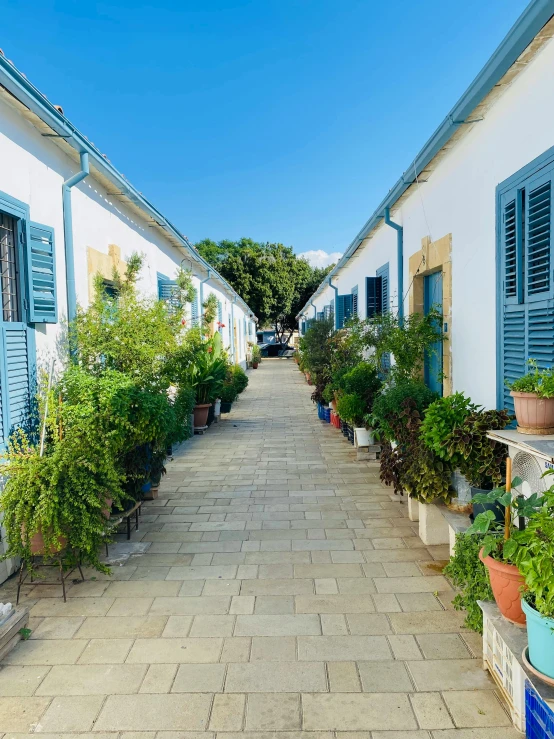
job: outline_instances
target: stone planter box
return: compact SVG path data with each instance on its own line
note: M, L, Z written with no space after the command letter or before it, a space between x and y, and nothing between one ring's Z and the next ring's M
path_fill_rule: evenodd
M446 544L450 544L449 526L439 507L433 504L425 504L419 503L419 535L424 544L430 546Z

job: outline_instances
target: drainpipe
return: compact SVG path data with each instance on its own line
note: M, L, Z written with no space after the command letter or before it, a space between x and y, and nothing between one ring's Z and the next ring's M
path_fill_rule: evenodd
M332 277L328 277L328 282L329 286L335 291L334 316L335 330L338 330L338 287L332 284Z
M212 270L208 269L208 273L206 278L200 282L199 287L200 310L200 314L202 318L202 309L204 301L203 290L204 283L205 283L211 279L211 271ZM201 325L203 325L203 321L201 317Z
M236 298L234 296L231 306L231 324L230 328L231 348L232 355L233 361L236 365L236 349L235 345L234 322L234 309Z
M314 310L314 319L318 318L317 317L317 309L315 305L312 300L312 302L310 303Z
M398 286L398 314L399 324L403 325L404 312L403 303L403 227L396 223L390 219L390 208L385 206L384 215L384 223L397 231L397 244Z
M72 223L71 188L75 185L86 178L90 174L89 165L89 155L85 152L80 152L80 164L81 170L63 183L62 188L63 219L66 273L67 306L68 322L71 322L75 318L77 310L77 302L75 280L75 268Z

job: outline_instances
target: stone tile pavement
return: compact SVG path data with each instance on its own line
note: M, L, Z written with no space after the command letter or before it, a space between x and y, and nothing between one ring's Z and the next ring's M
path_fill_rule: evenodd
M463 616L451 608L452 589L440 572L446 549L423 546L403 504L379 483L377 464L356 461L353 449L335 429L318 421L307 386L292 360L268 360L249 374L250 385L228 417L178 450L161 487L159 499L146 507L134 539L146 545L146 552L114 567L111 578L87 573L87 582L72 585L65 605L56 586L26 586L24 599L31 608L32 636L9 654L0 667L0 737L13 739L36 732L49 739L277 739L338 739L515 739L517 735L480 661L480 637L462 629ZM14 598L14 581L0 587L0 601Z

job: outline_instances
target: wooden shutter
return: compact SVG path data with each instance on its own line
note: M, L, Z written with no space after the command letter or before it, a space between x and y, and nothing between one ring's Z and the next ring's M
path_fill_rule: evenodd
M381 277L366 277L366 317L370 318L382 312L382 282Z
M5 402L3 396L2 370L1 363L0 366L0 451L4 447L5 441L5 437L4 428L6 424L4 416L5 408Z
M554 293L552 271L553 264L552 213L552 179L554 171L551 165L501 194L499 201L501 223L499 233L500 242L499 267L501 278L501 324L499 334L499 344L498 403L513 413L514 408L508 385L526 372L529 358L535 359L541 368L554 366Z
M56 273L55 262L54 229L34 222L29 222L29 242L26 249L27 264L29 307L29 323L57 323Z
M195 287L194 292L194 297L191 304L191 322L193 326L198 326L199 322L199 318L198 295L198 291Z
M5 370L3 376L6 407L4 411L5 424L3 433L6 437L12 430L21 426L28 426L30 410L30 382L29 359L29 345L28 328L19 324L4 323L1 329L1 344L5 352L4 363Z
M551 178L552 172L548 171L530 181L526 188L526 238L525 259L526 263L525 276L525 296L529 301L540 300L552 294L551 218L552 204L552 187Z
M158 295L160 300L164 300L170 305L174 307L180 307L179 290L177 283L171 280L158 278Z
M224 333L223 332L223 328L221 324L223 323L223 306L222 302L218 300L218 321L220 325L219 325L218 329L220 334Z
M352 288L351 292L352 298L352 314L357 316L358 314L358 287L356 284L356 286Z

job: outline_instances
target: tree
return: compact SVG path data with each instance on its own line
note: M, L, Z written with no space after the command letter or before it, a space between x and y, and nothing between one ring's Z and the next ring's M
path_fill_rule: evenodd
M196 248L203 257L214 266L250 306L258 318L261 326L272 325L276 332L276 341L287 343L296 327L296 316L331 268L322 269L312 267L306 260L295 255L293 249L280 243L260 243L247 238L243 238L237 241L224 240L217 242L207 239L196 244Z

